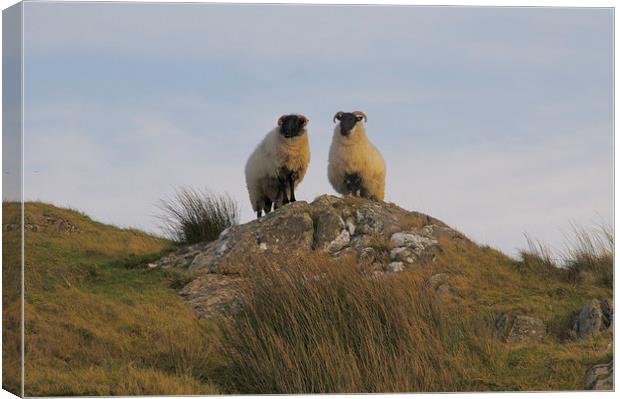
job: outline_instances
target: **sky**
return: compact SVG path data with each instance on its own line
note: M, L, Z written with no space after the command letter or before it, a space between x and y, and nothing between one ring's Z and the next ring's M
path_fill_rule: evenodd
M242 223L253 218L242 171L250 153L283 113L303 113L311 119L308 126L312 157L307 175L296 193L298 199L311 200L320 194L335 194L327 179L327 157L337 111L363 110L368 116L367 133L387 161L386 201L439 218L479 242L512 254L525 246L524 232L561 250L572 223L586 227L613 223L613 15L611 9L264 5L64 3L28 3L24 10L25 91L24 96L25 197L80 209L100 221L160 233L157 202L172 195L176 187L190 186L232 195L240 205Z

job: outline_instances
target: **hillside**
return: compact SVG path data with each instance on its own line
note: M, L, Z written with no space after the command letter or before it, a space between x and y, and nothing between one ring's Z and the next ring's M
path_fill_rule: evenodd
M171 248L170 242L133 229L121 229L94 221L82 213L41 203L27 203L25 207L25 269L26 281L25 328L26 340L25 395L30 396L83 395L132 395L154 393L215 393L214 389L202 376L190 370L204 366L205 360L193 358L189 345L199 345L209 350L208 328L195 319L190 307L175 294L186 278L181 271L148 271L139 267L140 263L156 259ZM17 320L7 321L15 318L18 302L4 295L5 333L14 341L17 337ZM3 207L3 229L5 240L15 238L10 234L18 225L19 215L15 204L5 203ZM5 361L3 386L14 392L19 392L19 382ZM18 348L8 345L4 357L16 365ZM3 251L4 277L11 275L6 265L12 265L10 251Z
M389 204L323 196L310 203L299 201L257 220L225 230L216 241L174 249L170 242L133 230L124 230L94 222L81 213L38 203L26 204L26 332L27 336L26 395L167 394L233 392L247 393L422 391L549 390L608 389L613 332L609 326L613 309L611 283L595 269L564 271L551 268L534 255L518 262L491 248L480 246L439 220ZM3 232L10 232L16 216L11 213L11 204L3 204ZM606 275L611 275L611 261L604 264ZM4 385L16 384L5 373ZM5 295L5 312L13 306Z

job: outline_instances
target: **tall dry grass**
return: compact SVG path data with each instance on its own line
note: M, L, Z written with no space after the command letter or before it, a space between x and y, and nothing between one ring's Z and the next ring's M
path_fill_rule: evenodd
M613 288L613 272L614 234L612 228L603 225L593 229L572 225L572 232L567 238L564 250L554 256L550 247L542 241L536 240L526 235L528 248L519 251L520 259L518 266L523 269L557 277L566 281L577 284L586 281L607 288Z
M244 393L406 392L476 389L476 374L483 363L488 362L494 349L488 322L453 318L441 307L440 302L413 274L404 274L394 278L375 279L361 273L355 261L336 261L320 257L307 257L281 271L263 264L245 288L245 300L240 313L224 328L224 351L229 363L222 384L232 391Z
M190 244L215 240L223 230L239 222L239 207L233 198L226 194L222 195L189 187L180 187L172 199L161 200L159 206L162 212L160 219L170 238L180 244Z
M573 225L573 236L566 248L564 255L564 266L574 275L577 282L592 278L594 282L608 288L613 288L613 265L614 243L614 233L610 226L601 226L594 230L590 230L577 226Z

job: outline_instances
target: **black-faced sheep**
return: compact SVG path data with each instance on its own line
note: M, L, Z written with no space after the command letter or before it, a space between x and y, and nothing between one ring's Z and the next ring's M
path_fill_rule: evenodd
M247 162L245 168L245 176L251 204L259 219L262 215L262 212L269 213L273 205L275 209L287 203L296 201L294 190L304 178L310 159L310 151L306 127L309 119L302 115L290 114L279 118L277 127L271 130L253 152Z
M366 116L361 110L350 113L346 112L338 112L334 117L334 122L339 121L335 128L329 154L328 177L331 184L336 191L343 195L351 195L383 201L384 195L386 168L385 162L379 151L367 138L363 122L368 120Z

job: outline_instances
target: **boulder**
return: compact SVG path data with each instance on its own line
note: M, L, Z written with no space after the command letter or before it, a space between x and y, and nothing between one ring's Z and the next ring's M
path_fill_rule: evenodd
M515 343L524 344L540 342L546 336L546 327L543 321L534 317L522 315L512 315L504 314L496 321L496 335L506 343Z
M590 337L602 330L605 326L605 316L600 301L596 299L593 299L584 305L576 319L575 319L571 335L576 338L581 339L585 339Z
M333 208L329 208L320 213L316 219L315 233L314 238L314 243L313 248L325 252L332 252L340 250L350 242L350 234L344 221L338 212Z

